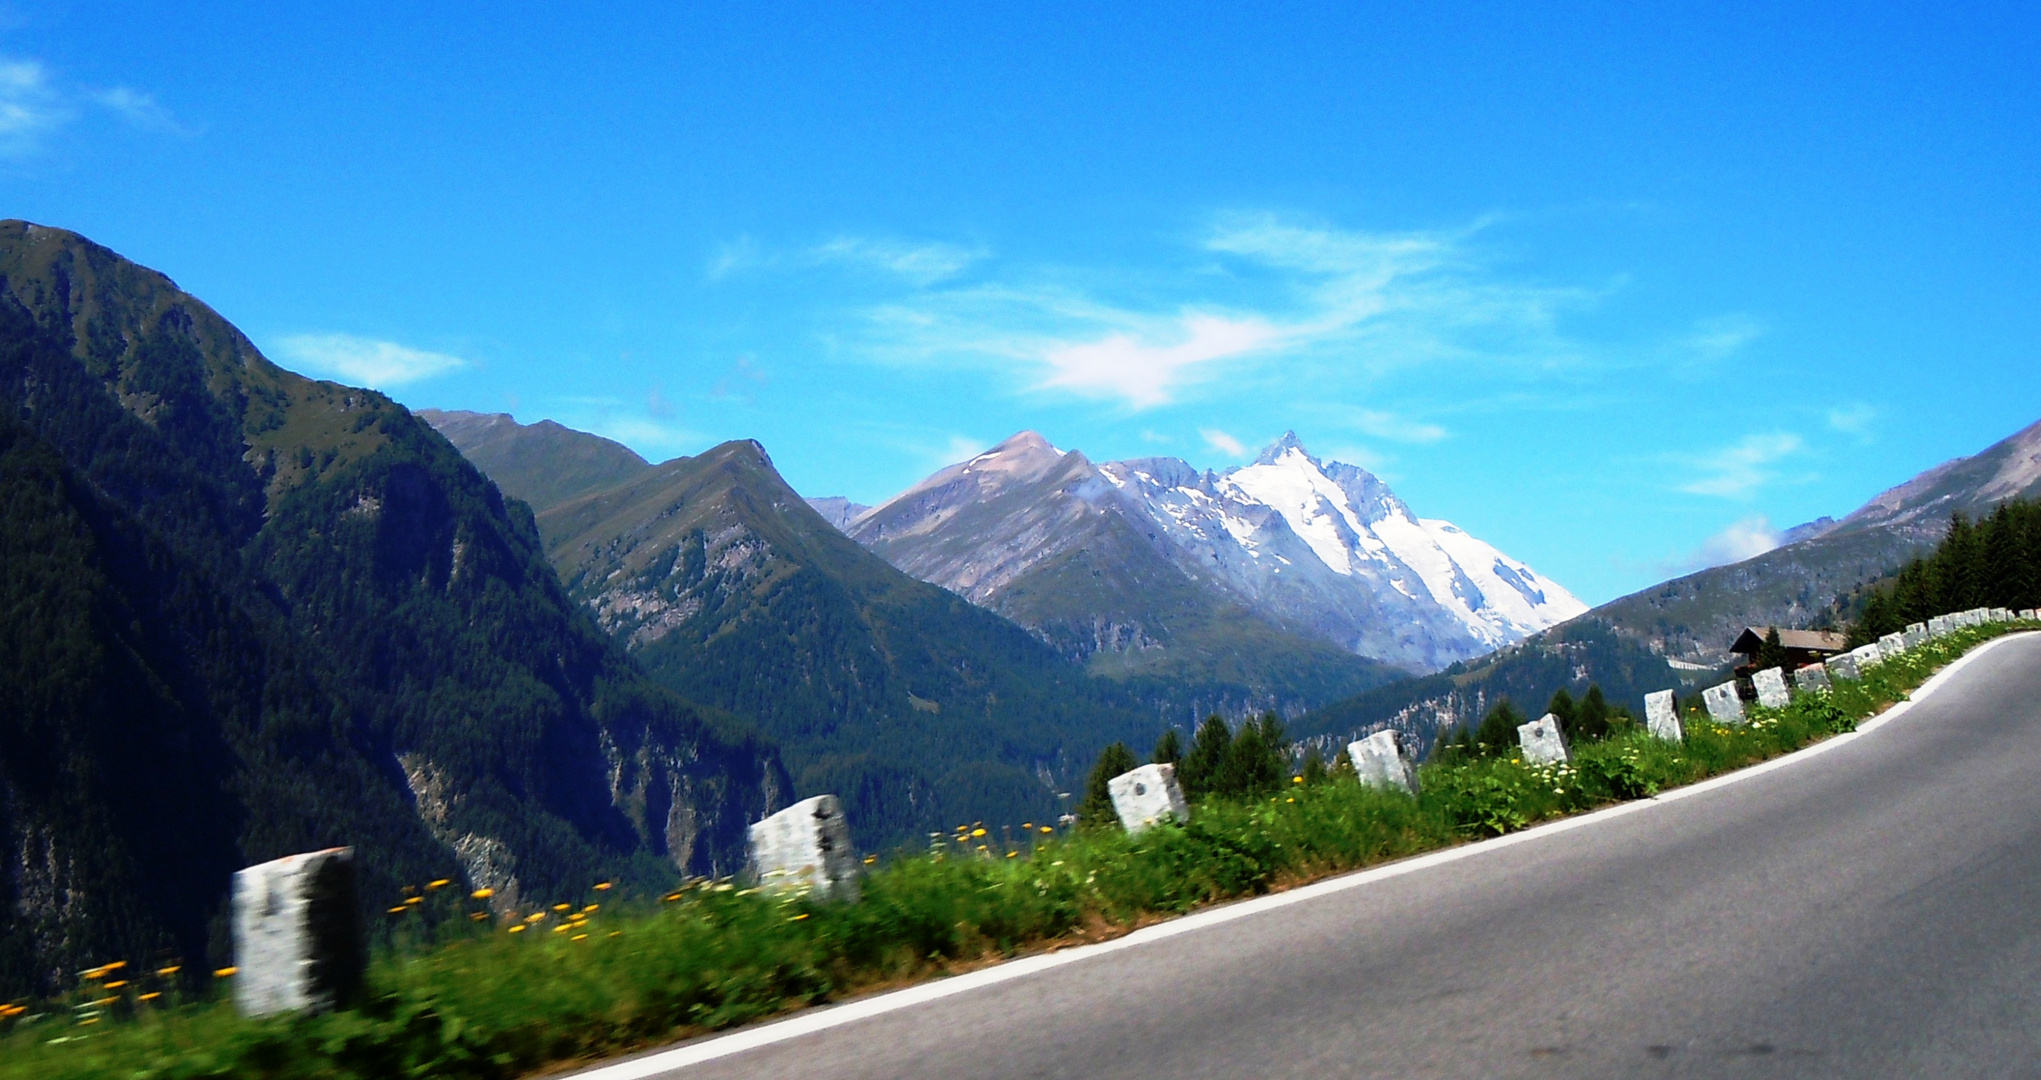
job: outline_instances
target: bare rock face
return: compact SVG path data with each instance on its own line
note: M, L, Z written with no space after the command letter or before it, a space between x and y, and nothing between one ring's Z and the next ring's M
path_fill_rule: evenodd
M825 794L803 800L749 827L751 871L761 887L779 891L813 892L830 899L857 900L859 863L840 802L835 795Z
M1138 833L1164 820L1173 819L1179 822L1189 822L1188 806L1176 779L1173 764L1146 764L1109 780L1108 788L1116 813L1129 834Z
M327 1011L348 1003L359 992L367 958L358 905L353 848L335 848L289 856L243 869L234 875L232 891L235 966L234 991L236 1006L243 1016L258 1017L284 1012Z

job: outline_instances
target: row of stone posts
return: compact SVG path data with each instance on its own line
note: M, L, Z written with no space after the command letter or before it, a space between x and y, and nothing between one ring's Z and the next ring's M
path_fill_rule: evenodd
M1851 651L1797 669L1789 676L1782 668L1769 668L1754 673L1751 680L1759 704L1768 708L1784 708L1795 694L1831 690L1833 679L1857 680L1873 665L1964 628L1995 622L2035 619L2037 613L2031 609L2017 612L2001 608L1979 608L1932 618L1923 623L1915 623ZM1741 725L1747 720L1738 685L1734 680L1705 689L1702 696L1710 718L1719 723ZM1647 728L1657 737L1678 741L1683 737L1673 705L1673 691L1667 690L1646 696Z
M277 859L237 872L232 887L236 1008L251 1017L293 1011L322 1011L346 1004L361 988L366 959L352 848L334 848ZM748 827L749 872L760 887L852 901L858 899L860 866L840 799L827 793L803 800ZM1784 707L1794 694L1829 689L1832 678L1858 679L1867 667L1960 629L2000 621L2037 619L2037 611L1980 608L1929 619L1855 650L1793 671L1790 685L1783 669L1769 668L1752 676L1760 705ZM1190 810L1171 764L1149 764L1112 778L1108 787L1117 816L1131 834L1165 821L1188 822ZM1347 751L1362 784L1417 795L1417 763L1399 733L1385 729L1349 743ZM1565 763L1571 756L1557 718L1550 713L1517 728L1523 757L1530 762ZM1646 695L1646 727L1651 736L1677 742L1684 738L1671 689ZM1703 695L1710 716L1720 723L1743 724L1747 719L1734 681L1708 688Z

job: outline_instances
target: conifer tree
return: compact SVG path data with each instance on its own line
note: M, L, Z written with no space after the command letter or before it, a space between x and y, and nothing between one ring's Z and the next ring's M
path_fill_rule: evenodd
M1092 828L1118 824L1118 816L1111 799L1109 784L1112 779L1137 767L1138 763L1130 749L1123 742L1115 742L1102 751L1088 779L1085 798L1078 810L1077 816L1080 827Z
M1179 766L1178 779L1187 799L1196 799L1211 793L1218 775L1228 756L1233 735L1225 721L1216 714L1205 719L1196 730L1191 747Z
M1555 717L1559 724L1562 732L1569 742L1577 738L1577 719L1575 702L1568 690L1562 686L1554 692L1548 703L1547 712Z
M1305 786L1311 786L1323 783L1329 777L1322 752L1315 743L1306 750L1300 772Z
M1176 729L1172 727L1166 730L1158 740L1151 757L1152 763L1176 765L1181 759L1182 753L1180 739Z
M1333 762L1330 772L1330 778L1349 780L1357 778L1357 770L1346 747L1342 746L1337 753Z
M1517 728L1527 721L1505 696L1495 704L1485 716L1475 734L1475 740L1483 756L1502 756L1518 744Z
M1764 670L1775 667L1784 668L1787 662L1787 655L1777 627L1769 627L1753 662L1756 670Z
M1583 740L1602 740L1608 736L1610 728L1610 710L1599 684L1591 684L1586 695L1576 712L1575 729Z

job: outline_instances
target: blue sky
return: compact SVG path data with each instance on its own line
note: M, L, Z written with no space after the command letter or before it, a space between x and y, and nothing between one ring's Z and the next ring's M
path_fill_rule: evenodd
M756 437L800 491L873 501L1023 427L1101 460L1164 453L1222 469L1291 428L1316 452L1375 468L1423 515L1450 518L1597 603L1706 561L1755 551L1773 529L1852 509L1875 492L2041 418L2040 17L2019 5L1727 11L1724 5L1284 7L706 6L507 16L495 7L294 8L20 4L0 12L0 212L75 230L168 274L223 312L286 366L378 385L410 406L505 411L601 431L657 459Z

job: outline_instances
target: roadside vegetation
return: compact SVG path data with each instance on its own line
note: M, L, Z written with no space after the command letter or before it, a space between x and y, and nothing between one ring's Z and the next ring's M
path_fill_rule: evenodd
M67 998L0 1006L0 1079L247 1077L510 1077L737 1025L812 1004L959 971L1026 952L1098 940L1214 902L1254 895L1669 789L1788 752L1855 727L1979 642L2032 622L1963 629L1778 710L1753 707L1748 725L1724 727L1686 710L1684 744L1654 741L1618 710L1603 711L1599 733L1578 729L1571 765L1533 766L1480 735L1454 742L1421 769L1419 798L1363 787L1343 760L1288 762L1280 725L1270 717L1231 729L1208 721L1186 752L1171 735L1155 755L1174 759L1195 792L1193 820L1128 836L1090 804L1074 829L1042 823L966 824L872 866L857 905L775 896L728 881L698 881L662 897L616 899L605 883L506 919L488 915L484 898L429 881L390 899L399 943L374 961L364 1001L334 1015L249 1021L234 1015L222 973L202 995L180 991L176 973L113 961L85 973ZM1132 765L1133 752L1117 746L1101 769Z

